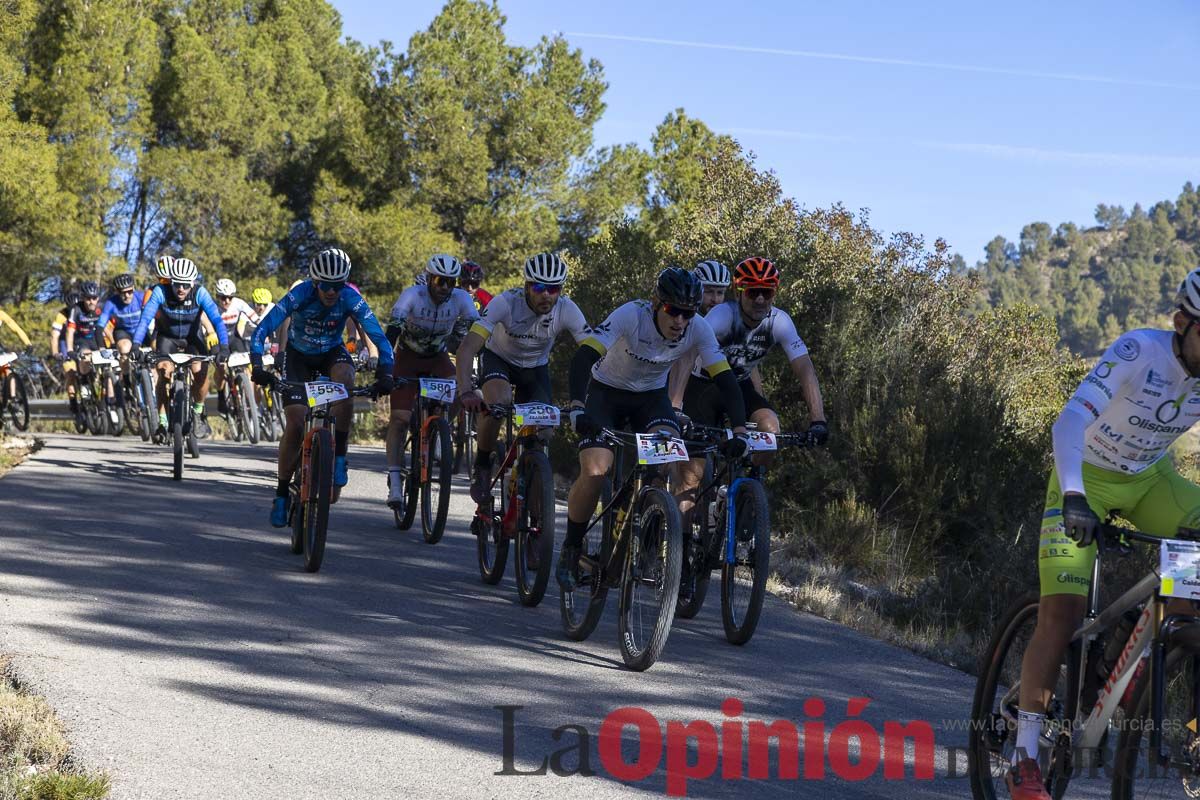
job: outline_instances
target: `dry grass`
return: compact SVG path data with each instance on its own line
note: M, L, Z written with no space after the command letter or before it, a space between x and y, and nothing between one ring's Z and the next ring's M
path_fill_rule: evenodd
M47 703L43 699L23 690L13 677L7 659L0 658L0 800L94 800L108 796L110 781L106 775L87 773L71 763L69 746L62 726Z

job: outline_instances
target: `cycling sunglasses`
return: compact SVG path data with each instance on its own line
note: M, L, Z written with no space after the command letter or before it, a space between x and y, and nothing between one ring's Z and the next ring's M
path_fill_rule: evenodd
M776 293L776 289L768 288L757 287L753 288L747 288L742 291L752 299L757 299L761 297L765 297L768 299L772 299Z
M191 289L193 284L189 282L178 282L172 281L170 285L174 289L180 288L184 288Z
M222 295L217 295L217 301L230 301L233 299L232 296Z
M561 284L549 284L538 282L530 283L530 288L536 293L543 293L553 295L559 294L563 288Z
M427 280L430 285L442 287L455 287L458 279L454 277L430 275Z
M130 288L131 289L125 289L120 291L121 296L122 295L131 295L134 293L134 289Z
M320 291L327 293L338 292L340 293L346 286L346 282L338 282L318 281L317 285Z
M686 320L690 320L698 313L698 309L681 307L668 303L662 303L662 310L670 317L681 317Z
M478 281L471 281L462 283L462 287L466 289L477 289L482 284Z

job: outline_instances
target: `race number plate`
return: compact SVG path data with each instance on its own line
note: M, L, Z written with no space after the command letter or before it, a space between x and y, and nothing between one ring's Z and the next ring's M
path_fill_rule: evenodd
M1160 593L1164 596L1192 599L1200 599L1200 542L1180 540L1163 540L1160 546L1160 568L1161 582Z
M90 355L90 360L93 365L115 365L117 362L114 351L110 349L99 349L101 350L92 351Z
M306 382L305 386L309 407L315 407L325 405L348 399L349 395L343 385L338 382Z
M636 434L638 463L644 465L668 463L688 460L686 448L682 440L677 438L664 439L654 434Z
M250 362L250 353L237 352L239 353L230 353L228 360L228 366L231 368L248 365Z
M777 443L775 434L763 431L751 431L748 435L748 449L752 452L768 452L777 450Z
M263 355L262 364L263 362L264 367L268 366L272 366L274 363L274 356L268 353Z
M0 353L0 367L4 367L11 363L15 362L18 358L17 353Z
M522 426L554 427L560 425L560 411L557 407L540 403L517 404L513 407L515 424Z
M196 357L186 353L172 353L169 357L172 362L178 365L186 364L192 361Z
M436 401L447 403L454 402L456 391L455 381L444 379L420 378L420 396Z

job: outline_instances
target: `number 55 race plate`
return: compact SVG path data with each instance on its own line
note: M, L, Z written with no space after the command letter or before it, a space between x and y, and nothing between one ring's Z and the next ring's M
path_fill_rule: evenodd
M319 381L321 382L306 382L305 387L309 407L315 407L337 402L347 399L349 395L341 383Z
M638 464L645 465L668 463L688 460L687 450L682 440L677 438L665 439L653 434L636 434L637 445Z

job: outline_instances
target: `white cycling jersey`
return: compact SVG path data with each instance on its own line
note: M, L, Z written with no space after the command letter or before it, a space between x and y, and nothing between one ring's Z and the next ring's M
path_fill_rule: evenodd
M228 308L220 313L226 328L228 335L236 335L237 325L241 317L245 316L250 323L257 324L260 319L252 307L239 297L234 297L231 301Z
M440 304L435 304L424 285L410 286L402 292L392 309L390 323L400 327L399 341L408 349L421 356L431 356L445 351L447 340L453 335L463 337L471 324L478 320L479 316L469 292L455 287L446 301Z
M1200 380L1189 376L1172 350L1173 331L1140 329L1124 334L1108 348L1071 397L1054 428L1054 450L1062 491L1083 491L1080 463L1084 461L1100 468L1131 474L1141 473L1165 455L1169 446L1200 419ZM1072 417L1083 421L1077 425L1072 424ZM1077 430L1086 423L1082 437Z
M548 364L551 348L561 332L567 331L581 344L589 332L583 313L568 296L561 296L550 311L542 315L536 314L527 301L524 288L513 288L495 296L483 310L471 329L486 340L485 348L513 366L524 368L530 368Z
M730 369L705 318L698 315L692 319L683 335L678 340L668 340L657 329L653 306L647 300L630 301L614 310L605 321L594 328L585 343L594 346L603 356L592 367L592 378L613 388L642 392L663 388L672 365L681 358L697 360L711 377Z
M775 344L780 345L789 361L808 354L808 348L798 334L792 319L785 311L773 306L767 316L753 328L748 328L743 319L737 299L731 299L712 308L704 318L712 328L720 347L736 377L740 381L747 380L755 366L764 358ZM696 363L693 368L693 374L700 377L702 364Z

